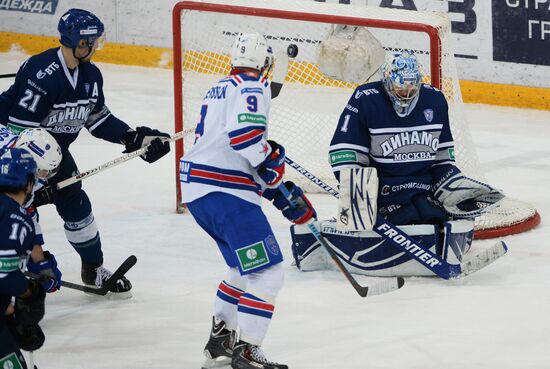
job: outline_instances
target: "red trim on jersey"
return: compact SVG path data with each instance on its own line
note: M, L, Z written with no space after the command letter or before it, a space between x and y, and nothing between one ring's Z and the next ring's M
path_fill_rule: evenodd
M254 138L264 133L264 130L260 129L255 129L242 135L231 138L230 143L232 146L237 145Z
M212 179L225 182L236 183L254 186L255 187L258 185L253 181L247 178L231 175L222 174L220 173L197 169L191 169L190 176Z

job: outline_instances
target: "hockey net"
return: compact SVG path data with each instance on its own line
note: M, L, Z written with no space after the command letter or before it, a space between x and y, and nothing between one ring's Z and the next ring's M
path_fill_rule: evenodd
M198 122L202 98L210 87L230 71L229 50L238 32L258 32L265 36L275 53L284 52L290 43L298 46L298 54L290 63L285 83L280 95L272 101L269 123L269 137L284 145L288 156L325 182L336 188L336 183L329 164L327 155L329 144L340 115L356 85L329 78L320 73L317 63L319 45L329 34L334 24L367 27L387 51L413 51L420 61L424 81L442 89L448 101L452 132L455 142L455 155L458 165L464 173L474 178L483 179L476 153L463 111L462 100L451 41L450 23L447 17L441 14L372 7L347 6L302 0L258 0L251 2L244 0L181 1L174 6L173 14L174 52L175 132L195 126ZM507 198L504 205L476 221L476 238L496 237L527 230L537 225L540 219L534 207L518 200ZM194 138L190 135L176 145L177 210L181 212L178 165L185 147L190 147ZM288 167L284 177L299 183L306 191L318 192L320 188Z

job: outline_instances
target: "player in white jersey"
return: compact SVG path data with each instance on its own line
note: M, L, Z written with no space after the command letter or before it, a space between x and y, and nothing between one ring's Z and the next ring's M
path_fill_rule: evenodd
M299 187L290 182L284 184L295 197L304 199L302 207L293 208L276 187L281 184L284 171L284 147L267 139L268 118L271 98L270 83L262 74L273 64L273 54L264 37L258 34L240 34L232 48L232 69L230 75L217 83L208 91L203 101L200 122L196 128L196 143L180 161L180 178L183 201L197 222L216 242L229 268L227 275L218 287L211 336L205 348L206 362L203 368L230 363L234 369L285 369L286 365L269 362L260 349L274 310L275 299L283 283L282 253L260 205L261 196L270 199L293 223L303 223L315 216L315 211Z

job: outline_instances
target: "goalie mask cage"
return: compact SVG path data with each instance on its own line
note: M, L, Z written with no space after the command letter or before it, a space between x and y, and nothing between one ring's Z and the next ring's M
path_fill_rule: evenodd
M473 142L463 113L462 100L451 43L450 22L445 15L396 9L332 4L301 0L257 0L253 2L242 0L197 0L177 2L173 10L174 93L175 105L175 132L194 127L198 123L202 99L211 86L230 72L230 48L239 32L258 32L266 37L276 56L278 52L284 52L290 43L298 45L298 55L290 61L284 86L279 96L272 101L269 122L269 138L282 143L289 157L336 189L336 183L328 161L328 147L339 117L356 85L324 77L316 64L318 48L335 24L367 27L387 51L412 50L419 59L425 83L430 83L444 92L449 104L449 114L455 145L455 156L458 165L464 173L474 178L483 179ZM491 238L524 231L538 225L540 218L534 207L518 200L507 198L502 206L476 220L476 238ZM176 176L177 210L182 211L178 164L185 147L191 147L194 137L188 135L185 140L176 141ZM318 192L318 187L287 166L284 178L297 182L307 191Z

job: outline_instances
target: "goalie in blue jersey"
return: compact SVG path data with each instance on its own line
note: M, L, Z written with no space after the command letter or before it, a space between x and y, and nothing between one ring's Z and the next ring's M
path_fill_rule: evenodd
M78 173L78 169L69 149L82 128L86 128L93 136L114 143L124 145L126 153L145 147L148 149L141 157L150 164L170 152L169 142L163 140L168 134L146 127L131 128L124 122L113 115L105 103L102 74L96 65L90 62L96 50L101 46L104 33L104 24L93 14L83 9L70 9L59 19L60 47L50 49L31 57L20 67L13 85L0 96L0 122L17 134L28 128L44 128L53 136L61 148L63 158L57 172L52 174L45 186L35 194L34 206L53 203L64 222L67 239L80 256L82 263L81 276L85 284L100 288L112 273L103 266L102 244L90 201L79 182L56 191L56 184ZM111 292L119 293L131 290L131 283L124 277L119 279Z
M381 68L381 81L364 84L356 89L342 113L329 148L329 160L337 179L342 169L362 167L373 167L377 169L379 178L378 209L381 215L396 225L415 224L440 224L451 217L462 218L473 218L479 215L484 205L491 204L503 197L500 192L487 185L464 176L455 164L454 145L450 127L447 102L443 93L435 87L420 82L422 78L415 54L397 53L391 55Z
M473 219L498 203L505 195L488 185L464 176L456 165L453 137L451 133L447 102L443 93L433 86L421 83L422 78L416 56L405 52L390 54L380 69L382 80L361 85L355 89L341 115L330 144L329 161L336 177L340 181L341 173L356 168L371 167L376 169L378 174L378 193L373 195L377 199L378 215L397 225L406 225L402 229L411 236L451 262L460 262L462 255L469 250L473 231ZM434 275L389 244L386 248L383 239L373 232L351 234L341 232L332 224L322 224L330 242L348 257L344 257L354 272L383 276L400 275ZM305 230L293 227L293 250L297 265L303 270L325 269L327 265L326 256L314 243L314 239ZM440 229L445 229L444 236L440 237ZM448 222L457 219L464 219L460 221Z

